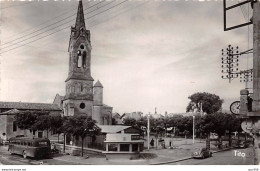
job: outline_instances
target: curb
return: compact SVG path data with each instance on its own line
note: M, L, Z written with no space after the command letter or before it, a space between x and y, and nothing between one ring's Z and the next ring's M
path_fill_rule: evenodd
M164 164L173 163L186 160L192 159L192 157L188 157L184 158L171 161L164 162L149 164L150 165L159 165Z
M192 157L185 157L187 158L183 158L171 161L163 162L148 164L151 165L159 165L163 164L174 163L187 160L192 159ZM212 151L212 153L216 153L224 151L228 151L234 148L229 148L227 149L215 151Z

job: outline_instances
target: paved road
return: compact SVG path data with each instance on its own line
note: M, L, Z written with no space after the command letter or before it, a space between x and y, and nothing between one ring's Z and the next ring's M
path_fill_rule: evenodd
M7 165L40 165L41 162L43 162L43 165L78 165L78 163L71 162L58 160L54 159L37 159L28 158L24 159L21 155L17 155L15 154L11 155L6 149L5 147L1 146L0 147L0 164Z
M252 148L247 148L249 149L238 149L227 151L216 153L213 154L213 157L205 159L190 159L183 161L173 163L169 163L166 165L172 165L170 164L179 165L253 165ZM69 156L68 160L62 160L59 157L51 159L36 160L34 159L24 159L22 156L18 155L12 155L2 146L0 146L0 164L7 165L39 165L42 161L44 165L73 165L88 164L84 161L89 161L80 158L76 160L75 156L72 158ZM102 164L116 164L115 162L109 163L112 161L108 161L103 158L98 159L91 160L93 161L89 164L98 164L96 160L101 161ZM246 154L246 156L245 157L241 157L235 156L235 150L237 150ZM133 161L132 159L131 164L149 164L146 162L142 162L142 160L138 161ZM171 153L172 156L175 153ZM74 161L70 160L71 159L75 160ZM83 162L78 162L82 160ZM155 163L157 162L152 162Z
M179 162L168 164L166 165L253 165L253 161L252 150L251 148L246 148L248 149L238 149L216 153L213 154L213 157L204 159L191 159ZM246 154L246 156L245 157L241 157L235 156L235 150L241 151L242 152Z

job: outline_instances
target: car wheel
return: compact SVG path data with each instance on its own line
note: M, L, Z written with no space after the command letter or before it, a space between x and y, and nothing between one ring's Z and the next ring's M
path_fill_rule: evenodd
M27 158L27 154L26 151L23 151L23 158Z

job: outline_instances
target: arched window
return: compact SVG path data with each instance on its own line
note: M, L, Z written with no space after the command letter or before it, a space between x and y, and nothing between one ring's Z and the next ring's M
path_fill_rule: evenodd
M84 51L83 54L82 64L83 68L86 68L86 51Z
M82 67L82 55L80 50L78 50L77 59L77 67L80 67L78 68Z

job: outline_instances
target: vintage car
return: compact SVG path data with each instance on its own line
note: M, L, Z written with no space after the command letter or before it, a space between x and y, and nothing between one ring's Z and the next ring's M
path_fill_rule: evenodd
M191 156L194 158L204 158L202 159L209 157L213 156L212 155L212 152L208 150L205 148L197 148L193 149Z

